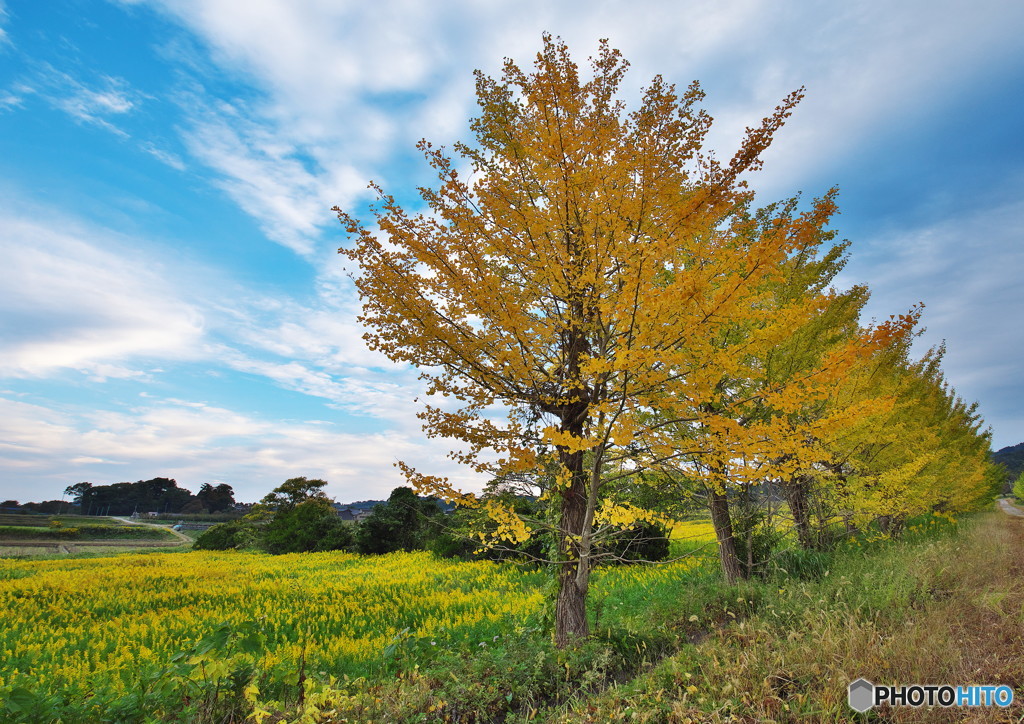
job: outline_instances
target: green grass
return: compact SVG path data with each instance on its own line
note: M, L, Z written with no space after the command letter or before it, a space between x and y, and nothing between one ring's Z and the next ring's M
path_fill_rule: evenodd
M113 544L97 543L84 544L71 541L58 545L22 545L0 546L0 558L11 558L37 561L98 558L132 554L171 553L184 552L190 549L185 546L155 545L148 542Z
M878 681L972 681L961 661L960 674L951 662L965 658L957 635L932 636L961 612L970 611L981 583L963 583L965 567L976 573L993 570L980 562L994 551L997 538L988 527L1005 523L990 517L965 532L942 520L909 527L904 541L854 540L831 552L791 552L785 560L790 570L778 567L771 576L727 586L720 579L714 558L671 576L666 569L620 568L595 574L591 598L594 639L578 649L558 652L541 633L523 636L469 658L454 656L408 670L396 682L364 681L312 686L320 691L311 708L331 709L336 720L363 721L643 722L688 721L847 721L852 713L845 705L846 685L860 674ZM1018 641L1024 600L988 595L981 600L1015 611ZM953 613L944 605L954 589L960 594ZM915 618L927 615L932 623L925 628L914 627ZM992 677L1006 676L1006 667L992 672Z
M964 527L937 518L909 525L902 541L854 539L829 552L791 550L777 557L772 575L728 587L720 579L716 550L697 541L673 541L674 552L698 554L669 565L608 567L594 573L589 601L593 638L578 648L557 651L549 637L550 604L514 621L510 620L501 635L472 650L427 648L414 634L398 636L384 650L375 672L336 681L315 670L296 672L275 702L244 701L240 689L219 704L215 689L203 690L212 698L199 721L238 721L261 707L292 722L304 712L305 721L498 722L825 721L849 721L844 695L847 683L858 676L885 682L941 681L979 683L1023 680L1024 594L1019 559L1024 523L988 515ZM523 585L544 587L543 577L524 571ZM127 698L122 719L133 722ZM1016 578L1001 577L1001 572L1017 570ZM1006 649L1008 660L993 653Z
M846 704L846 685L860 676L879 683L1018 683L1015 720L1020 717L1024 600L1019 557L1024 525L992 512L961 531L942 523L910 531L905 541L849 545L831 556L821 576L802 580L782 576L737 588L738 619L712 622L701 644L682 648L649 671L596 697L582 698L548 715L551 722L767 721L850 721L855 717ZM942 712L904 709L882 713L898 721L948 721L953 715L977 721L1002 721L1012 714L1001 711Z
M148 540L167 540L177 538L168 531L146 526L113 525L105 524L88 524L74 527L0 526L0 540L14 540L31 539L61 541L113 539Z

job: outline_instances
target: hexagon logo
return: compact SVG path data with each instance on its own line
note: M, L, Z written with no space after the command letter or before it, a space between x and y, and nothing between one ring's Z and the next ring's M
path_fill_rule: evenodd
M873 694L874 687L873 683L863 678L858 679L850 683L848 689L848 702L850 707L854 710L861 713L865 712L873 706L874 695Z

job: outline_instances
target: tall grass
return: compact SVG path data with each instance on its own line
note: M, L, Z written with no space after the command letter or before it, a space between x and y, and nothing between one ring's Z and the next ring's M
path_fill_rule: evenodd
M1017 687L1014 710L948 710L900 708L871 713L887 721L1016 721L1021 716L1024 674L1024 585L1021 557L1024 523L996 513L984 514L957 535L952 524L927 522L908 532L907 540L886 544L879 541L853 543L832 558L819 579L803 580L781 577L751 585L744 597L753 615L709 628L707 640L665 659L648 674L552 716L554 722L854 721L859 717L847 706L847 684L861 676L877 683L1011 684Z

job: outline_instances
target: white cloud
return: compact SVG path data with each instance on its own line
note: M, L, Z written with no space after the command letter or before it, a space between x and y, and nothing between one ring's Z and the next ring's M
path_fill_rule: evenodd
M289 477L303 475L329 480L328 493L342 501L387 496L391 489L405 482L392 463L399 458L426 465L433 471L449 472L464 483L473 484L470 476L428 446L393 433L358 434L339 432L332 424L319 421L284 421L260 419L203 403L178 400L147 401L147 405L129 409L82 413L0 397L0 458L6 468L19 470L19 486L5 485L4 495L21 499L40 499L40 485L52 496L67 485L84 480L98 484L165 476L192 490L213 479L233 485L238 499L256 500Z
M122 137L128 137L127 133L116 125L112 120L136 109L142 98L122 77L100 76L95 83L89 83L44 63L38 67L33 81L24 87L31 92L37 93L54 107L66 113L77 121L103 128Z
M837 6L833 3L793 4L788 14L778 13L754 40L753 50L769 57L765 72L746 74L754 82L742 89L760 102L763 114L786 92L806 84L808 94L770 152L766 154L765 179L759 182L774 195L786 195L801 184L801 178L821 164L840 164L870 137L894 133L910 133L928 120L929 114L940 113L982 77L1001 73L1010 58L1020 56L1016 29L1024 22L1024 5L990 0L968 5L950 0L944 2L860 3ZM723 119L727 128L738 129L756 110L748 103L734 101ZM774 53L764 45L774 39L781 48Z
M230 369L267 378L282 388L325 400L330 408L361 416L367 416L387 421L392 429L419 437L420 424L414 416L420 408L413 400L426 390L413 367L393 363L380 353L369 350L362 339L364 329L357 323L358 304L348 282L325 275L318 282L316 295L302 303L285 297L271 298L254 297L237 300L231 309L222 311L229 320L224 323L230 343L209 351L211 356Z
M23 106L23 99L22 97L9 92L0 93L0 112L2 112Z
M221 104L217 108L194 114L183 139L193 156L219 174L217 184L245 211L258 220L268 237L302 255L311 256L321 227L331 220L330 208L335 202L352 200L365 184L347 164L339 163L325 169L300 145L290 140L287 133L276 133L273 127L251 119L236 106ZM192 100L183 101L187 105L203 105L191 95Z
M4 26L9 21L9 16L4 2L0 0L0 47L11 42Z
M178 171L185 171L187 167L181 157L152 143L148 142L141 146L142 150L151 155L166 165Z
M0 423L0 454L41 480L110 482L166 474L195 486L212 478L253 487L252 498L297 473L324 477L360 498L371 484L384 494L400 481L389 466L395 457L424 461L431 472L455 470L436 444L421 441L412 398L422 391L413 371L396 367L364 348L352 293L324 252L343 243L329 206L354 207L371 177L399 196L418 184L422 161L406 165L418 137L445 144L463 135L473 107L473 67L497 74L505 54L528 67L544 29L564 36L580 63L604 36L634 64L624 91L631 100L655 72L683 86L694 77L704 80L718 124L711 143L728 157L742 133L796 86L808 85L808 96L771 151L760 186L787 195L817 170L851 152L868 136L915 123L1017 50L1024 5L993 0L890 3L878 0L841 7L827 1L765 4L754 0L629 3L540 2L363 3L314 0L148 0L194 34L209 55L189 58L195 45L185 40L168 56L185 78L173 94L184 116L176 125L192 171L204 164L228 197L261 224L268 237L301 255L316 268L316 288L299 298L268 299L240 289L173 288L155 255L130 252L133 240L23 214L1 217L0 326L5 337L0 373L36 377L71 368L96 379L153 379L152 360L201 359L217 374L245 371L342 409L386 420L392 433L346 434L327 422L271 421L201 402L145 400L147 404L88 415L7 399ZM983 400L983 411L998 425L1011 423L1010 403L994 404L995 380L1013 378L1004 368L1023 352L986 305L1018 311L1013 275L1022 265L1010 230L1022 228L1021 209L1008 205L957 223L945 222L875 240L891 249L890 274L868 273L881 315L927 300L927 322L951 340L948 366L964 394ZM48 67L0 98L9 108L34 91L77 120L124 134L115 124L147 99L116 77L76 78ZM164 146L146 144L141 149L180 171L187 162ZM201 86L225 88L224 75L243 83L236 97L226 101ZM935 299L936 280L951 272L960 282Z
M1024 337L1017 333L1017 321L1024 312L1020 276L1024 267L1024 247L1021 237L1024 226L1024 202L1014 201L921 227L890 230L880 237L865 240L843 277L844 282L868 281L873 292L866 313L881 319L905 311L915 303L925 302L923 323L927 330L918 347L933 346L946 339L949 348L943 365L947 378L967 401L979 400L981 413L994 430L997 447L1019 443L1024 437L1019 401L1024 398L1024 383L1018 373L1024 354Z
M359 311L350 289L323 284L323 291L307 304L300 304L285 298L254 300L248 303L250 314L236 317L236 339L240 342L284 358L306 360L326 369L337 370L350 367L394 367L383 354L369 351L362 339L364 330L355 319ZM269 314L258 314L259 310L269 311Z
M426 386L417 381L414 373L395 368L384 370L354 368L326 370L299 361L277 362L227 353L221 356L224 363L238 371L257 374L271 380L280 387L329 401L329 407L349 413L386 420L392 429L415 435L419 435L420 425L414 416L420 408L413 400L423 394Z
M410 368L399 366L366 348L356 319L357 307L351 290L338 286L338 279L324 279L310 300L302 304L286 296L265 298L217 276L216 272L185 260L170 261L155 250L145 253L133 249L148 246L148 240L123 237L108 229L89 227L45 208L26 205L20 213L0 209L0 252L6 261L0 273L0 333L5 353L0 359L0 376L15 378L45 378L73 369L94 383L114 379L154 382L163 372L155 366L164 361L191 361L213 366L213 371L235 371L261 376L279 387L325 401L333 409L387 421L405 432L419 432L412 401L424 388Z
M768 198L790 195L826 168L840 164L875 134L906 133L964 93L976 77L997 72L1020 53L1016 29L1024 23L1024 5L994 0L966 4L950 0L892 3L882 0L840 6L824 1L765 4L753 0L628 3L467 2L427 5L409 2L358 3L271 0L242 4L232 0L151 0L199 38L218 65L262 92L260 102L220 109L197 120L188 132L191 152L222 174L222 185L240 206L260 220L273 238L316 261L319 235L332 220L322 212L332 202L351 207L363 182L374 177L393 193L407 194L416 183L398 172L392 162L409 158L412 145L422 135L444 144L464 134L467 117L474 114L471 68L497 74L503 55L529 66L544 30L563 36L581 64L603 36L633 64L623 89L630 99L657 72L681 86L698 77L709 92L708 105L717 119L709 145L727 158L737 146L745 126L755 124L789 92L806 84L807 96L765 157L767 166L753 181ZM293 362L246 361L282 385L334 400L351 399L358 372L343 384L337 383L339 364L369 370L373 365L349 357L362 354L355 327L325 326L327 318L339 312L324 289L313 310L252 331L247 343ZM985 348L967 329L997 293L987 288L981 253L947 269L965 281L939 301L929 300L928 323L951 339L950 371L962 386L1000 372L970 350ZM961 259L953 239L980 221L977 217L961 229L939 228L906 232L922 249L912 260L895 254L892 270L918 264L916 277L898 281L873 272L869 280L889 314L932 294L939 270L920 267L924 257ZM329 287L331 270L320 268L321 283Z
M766 169L755 181L771 197L788 196L822 165L838 162L867 135L914 122L933 105L946 103L984 68L996 68L1019 47L1015 31L1024 21L1024 5L994 0L966 4L950 0L893 3L883 0L840 6L828 1L761 4L752 0L631 3L463 2L425 4L408 0L368 3L315 0L151 0L147 1L197 36L217 66L261 92L259 101L219 106L201 93L183 105L192 120L184 129L190 152L220 175L220 185L240 207L260 221L270 237L301 254L312 257L334 202L351 209L369 178L384 182L390 192L408 193L417 181L398 175L391 162L409 156L414 142L424 136L443 144L464 135L468 116L474 114L472 68L498 73L503 55L529 66L545 30L565 38L581 63L604 36L634 64L625 86L631 96L657 72L683 86L695 77L704 80L717 121L710 143L726 158L736 149L745 126L755 124L789 92L805 84L809 95L767 155ZM193 61L186 66L195 74L203 63Z
M203 332L202 314L183 300L171 289L155 260L112 250L126 242L112 234L66 224L62 228L5 212L0 215L0 252L5 260L0 272L0 328L3 334L5 354L0 359L0 374L19 377L43 376L62 369L75 369L97 378L142 376L144 372L123 364L153 357L185 359L194 356Z
M409 0L372 5L350 2L260 0L243 4L230 0L159 0L155 3L194 31L207 43L219 64L245 72L295 106L324 110L332 116L351 101L353 94L363 90L378 93L422 88L438 61L450 54L451 44L432 31L466 8L427 5Z

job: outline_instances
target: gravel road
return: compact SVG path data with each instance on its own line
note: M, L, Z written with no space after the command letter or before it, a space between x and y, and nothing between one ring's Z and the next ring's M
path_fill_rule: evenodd
M157 528L168 531L169 532L181 540L190 544L192 543L192 539L168 526L132 520L128 518L120 517L114 517L114 519L118 520L130 525L139 525Z
M1011 503L1006 499L999 499L997 504L1001 507L1003 511L1010 515L1020 517L1024 517L1024 511Z

